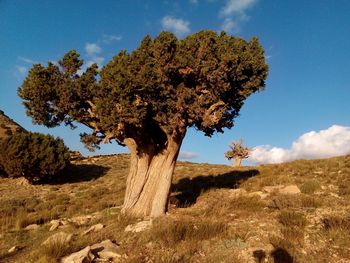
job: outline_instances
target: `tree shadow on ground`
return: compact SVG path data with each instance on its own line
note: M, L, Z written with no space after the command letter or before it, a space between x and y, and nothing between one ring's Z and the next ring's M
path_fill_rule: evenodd
M274 251L272 251L271 255L276 263L292 263L294 262L293 258L285 249L281 248L275 248Z
M49 184L53 185L71 183L75 183L87 181L94 180L105 175L110 169L109 167L93 164L71 164L65 168L60 174L52 178L45 178L38 181L38 184Z
M218 188L222 188L233 189L238 188L240 184L250 178L259 174L259 171L255 169L240 171L239 170L226 173L218 175L213 175L199 176L192 178L186 178L180 179L177 183L172 185L172 192L177 193L176 198L178 201L177 207L186 207L190 206L194 204L201 193L202 192L211 189Z

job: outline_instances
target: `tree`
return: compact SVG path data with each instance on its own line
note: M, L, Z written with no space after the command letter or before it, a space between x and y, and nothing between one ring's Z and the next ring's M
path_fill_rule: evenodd
M48 178L58 175L69 163L70 156L68 148L64 144L63 140L59 138L55 138L51 136L38 133L24 132L20 132L0 140L0 165L9 177L18 177L23 176L31 182L37 179Z
M249 148L244 146L243 141L241 138L239 141L233 141L231 145L228 146L231 148L231 149L225 153L225 157L230 160L235 158L235 162L233 164L234 167L240 167L242 159L244 159L248 158L250 153L250 149Z
M74 127L73 121L84 124L93 131L89 134L82 134L82 141L90 148L98 147L99 143L114 140L119 144L129 148L131 155L130 171L127 180L123 211L139 216L159 216L165 213L175 165L184 136L188 127L194 127L208 136L232 127L246 98L253 93L264 89L268 68L265 62L264 52L256 37L249 42L223 33L219 34L213 31L201 31L179 41L172 33L163 32L153 39L147 35L141 42L139 47L131 53L123 50L99 71L96 64L90 65L82 75L76 74L83 64L76 51L70 51L59 62L59 67L49 62L46 68L39 64L33 66L18 92L19 96L23 99L28 115L32 117L35 123L53 127L63 123Z

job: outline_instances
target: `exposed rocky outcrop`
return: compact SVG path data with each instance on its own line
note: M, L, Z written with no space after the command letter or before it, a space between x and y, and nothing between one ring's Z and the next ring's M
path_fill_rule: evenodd
M0 110L0 139L3 138L7 137L15 133L20 132L26 132L26 130L12 119L7 116L4 112Z

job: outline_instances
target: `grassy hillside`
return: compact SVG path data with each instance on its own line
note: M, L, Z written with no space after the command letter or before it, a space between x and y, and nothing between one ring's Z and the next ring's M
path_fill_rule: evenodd
M114 262L295 262L350 262L350 156L311 161L296 161L292 163L235 169L227 166L179 162L176 167L169 214L163 218L154 220L152 228L140 233L124 232L125 226L139 221L140 219L127 217L120 214L129 162L129 155L116 155L81 159L66 171L65 177L49 184L37 185L33 186L20 179L0 178L0 262L54 262L61 256L66 255L108 238L116 241L120 246L122 256ZM73 234L72 240L68 245L42 246L42 242L59 230ZM68 223L53 231L49 231L51 219L67 219ZM82 235L85 230L97 222L106 225L102 230ZM302 193L283 193L283 186L296 185ZM34 223L38 224L38 229L25 231L25 227ZM87 222L79 222L76 218L83 215L89 215ZM18 246L18 250L9 254L8 250L14 246Z

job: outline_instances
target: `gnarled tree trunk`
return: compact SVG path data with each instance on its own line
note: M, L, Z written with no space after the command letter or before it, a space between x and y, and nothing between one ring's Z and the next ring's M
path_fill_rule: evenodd
M142 150L138 149L139 145L136 144L135 140L129 138L124 141L131 153L131 161L129 174L127 180L125 197L122 212L132 214L132 215L146 217L144 216L156 217L164 215L167 210L168 200L175 166L184 135L183 134L173 137L168 137L166 144L162 150L155 150L155 146L151 144L142 147Z
M238 157L235 157L235 160L233 164L233 167L240 167L241 166L242 158Z

